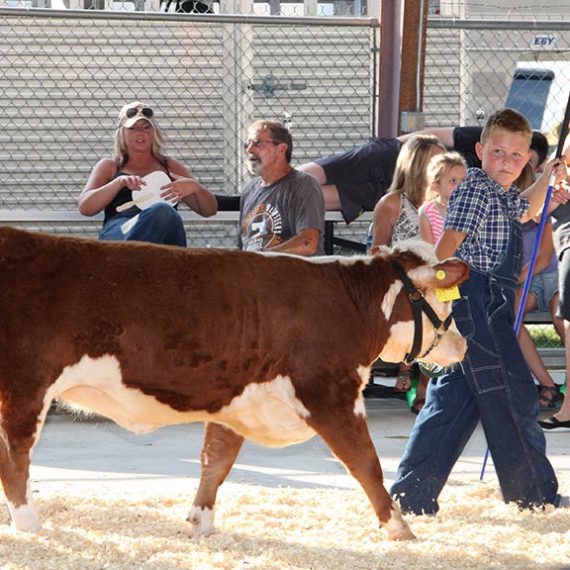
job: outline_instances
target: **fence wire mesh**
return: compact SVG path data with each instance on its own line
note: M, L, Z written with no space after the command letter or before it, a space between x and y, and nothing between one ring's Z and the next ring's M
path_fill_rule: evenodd
M246 179L241 144L248 124L259 118L275 118L290 125L295 140L294 161L295 165L367 142L375 130L375 114L379 29L375 19L317 18L271 18L209 14L201 15L99 11L0 9L0 174L0 210L75 210L77 197L96 161L111 153L117 110L127 101L142 100L155 107L159 124L166 133L169 153L185 162L204 185L217 194L236 195ZM435 3L430 4L425 73L424 110L427 127L481 124L490 112L505 105L518 63L558 65L543 105L540 127L553 139L568 91L569 71L570 25L569 21L475 20L463 2L446 2L436 16ZM236 229L225 224L193 224L188 238L193 245L234 246ZM48 223L39 218L25 225L43 230L96 235L98 223ZM336 225L339 236L364 242L368 224ZM451 11L457 17L462 10L472 18L442 17ZM521 88L524 100L532 80L524 81Z
M570 87L570 22L544 22L469 20L456 21L433 17L429 22L424 103L427 125L437 126L482 124L491 112L508 104L517 106L533 123L533 127L550 137L551 145L556 142ZM553 73L553 77L537 81L537 74L521 73L523 69L542 70ZM515 82L516 92L508 94Z
M240 145L248 125L260 117L280 120L292 127L295 165L367 142L374 133L379 30L376 19L272 18L221 15L220 3L204 0L204 6L153 1L65 0L68 8L98 8L84 11L0 9L0 212L35 211L38 216L9 222L28 229L97 237L101 221L46 221L41 215L47 211L76 211L76 199L96 161L111 154L117 111L126 102L139 99L155 107L159 124L166 133L169 153L183 161L206 187L217 194L236 195L247 177ZM425 74L424 109L426 126L480 125L491 112L513 101L526 106L534 127L546 133L554 145L570 83L570 22L563 17L529 21L532 3L516 12L502 10L495 15L484 2L430 1ZM322 15L371 13L367 2L325 2L275 3L240 2L246 13ZM205 247L235 247L236 223L194 222L188 225L189 244ZM348 226L337 224L336 235L364 243L369 223L357 220ZM4 5L47 8L56 4L49 0L4 0ZM536 68L548 70L554 74L536 90L536 75L519 72ZM516 82L518 92L509 92Z
M158 123L165 132L170 152L188 164L197 178L214 193L236 194L245 179L241 143L248 125L258 118L274 118L290 123L296 142L295 157L298 162L360 143L372 133L373 53L377 30L366 24L307 25L255 24L236 17L227 22L197 21L182 17L145 18L134 13L92 18L89 12L71 17L16 15L0 9L0 100L3 110L0 120L2 179L0 206L6 208L58 209L72 207L95 161L112 152L112 139L118 110L126 101L141 100L156 108Z

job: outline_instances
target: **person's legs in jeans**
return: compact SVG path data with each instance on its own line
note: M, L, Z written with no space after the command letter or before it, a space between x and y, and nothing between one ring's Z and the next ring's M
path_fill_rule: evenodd
M514 293L495 283L490 289L490 298L484 299L481 306L472 311L476 333L470 341L467 356L463 363L467 381L476 398L484 430L505 501L515 501L523 508L557 501L557 481L552 467L545 454L545 439L537 423L539 411L535 386L517 341L513 326L512 303Z
M126 240L133 240L186 247L187 244L186 235L183 223L179 214L173 207L163 202L158 202L141 212L136 223L127 233L125 237Z
M98 238L102 240L116 240L121 241L132 240L171 245L176 245L184 247L187 245L185 229L181 218L177 211L168 204L159 202L142 211L134 217L130 216L117 216L108 221L104 226ZM130 221L134 222L125 234L122 227Z
M551 466L545 455L545 440L536 422L538 407L534 385L514 334L512 309L514 297L511 291L491 282L485 275L472 271L469 281L461 286L462 299L454 305L453 315L459 330L468 340L468 350L459 370L440 379L428 388L428 399L414 427L398 472L398 477L390 492L399 499L404 511L434 513L438 511L437 498L454 464L481 418L505 501L515 501L522 507L557 502L557 481Z
M399 466L396 479L390 490L390 495L399 501L403 513L422 514L435 514L439 511L438 497L452 469L477 425L479 418L477 407L464 377L463 370L459 367L454 372L433 380L428 385L426 402L419 414L414 426Z

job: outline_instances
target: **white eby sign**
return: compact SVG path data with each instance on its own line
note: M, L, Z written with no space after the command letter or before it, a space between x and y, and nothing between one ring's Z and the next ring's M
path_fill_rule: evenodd
M532 50L547 50L555 48L556 40L556 36L553 34L539 34L534 36L531 42L530 46Z

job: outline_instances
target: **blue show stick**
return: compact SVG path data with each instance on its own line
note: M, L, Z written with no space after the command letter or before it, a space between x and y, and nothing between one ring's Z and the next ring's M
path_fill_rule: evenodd
M528 271L524 284L514 328L516 336L518 335L524 316L524 309L530 286L532 279L537 256L548 213L547 213L553 190L555 179L555 174L553 173L550 178L535 242L533 248ZM561 157L570 121L570 93L567 104L556 153L554 157L558 159ZM489 448L487 447L479 480L483 480L489 453Z

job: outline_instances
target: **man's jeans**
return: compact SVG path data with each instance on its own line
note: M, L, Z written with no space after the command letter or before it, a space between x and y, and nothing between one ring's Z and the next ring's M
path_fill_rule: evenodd
M403 512L435 514L439 508L437 500L453 466L481 420L505 502L516 501L522 508L558 502L556 476L545 454L545 437L537 423L538 413L537 391L517 341L513 328L513 290L494 276L472 270L469 281L461 286L462 298L454 305L453 316L460 331L468 340L468 350L464 360L454 371L430 383L425 404L418 417L399 467L396 480L389 493L399 500Z
M185 230L181 217L173 207L163 202L158 202L138 213L135 221L132 214L120 215L115 216L105 224L99 236L100 240L133 240L186 247L187 243ZM126 223L130 225L125 232L122 228ZM129 224L132 219L134 224Z

